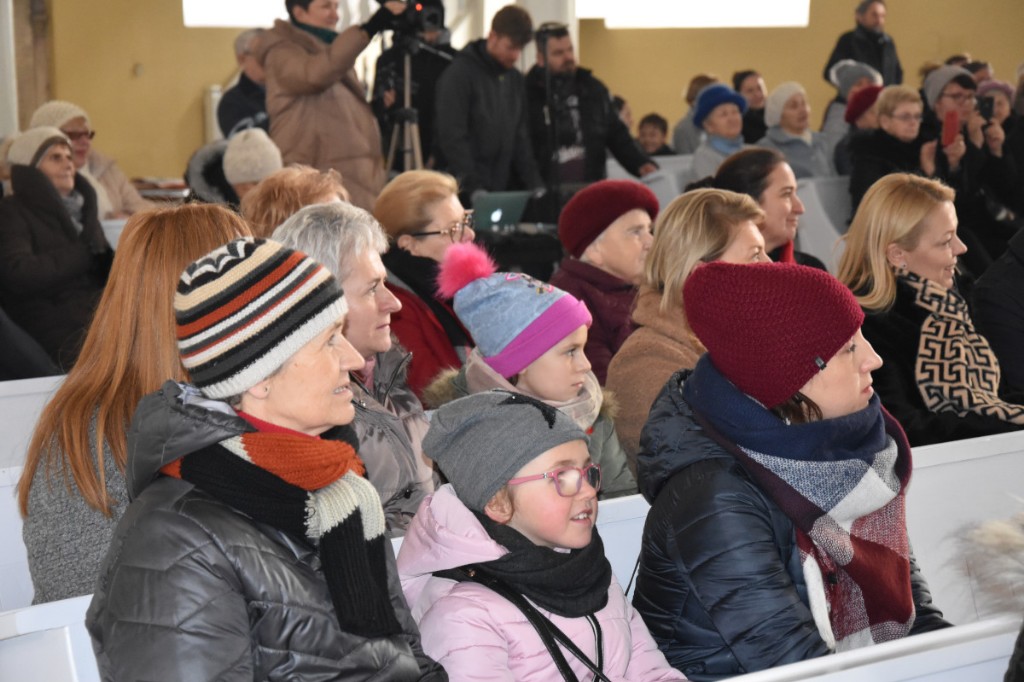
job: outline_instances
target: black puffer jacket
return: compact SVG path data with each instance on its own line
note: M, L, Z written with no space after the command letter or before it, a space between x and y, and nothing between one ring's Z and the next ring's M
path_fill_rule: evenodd
M179 479L159 476L159 468L174 459L252 428L224 404L203 399L195 390L170 382L141 402L130 428L126 479L132 501L115 531L86 619L103 680L357 680L392 681L448 679L441 668L422 653L417 630L404 599L390 551L388 569L391 600L405 634L371 639L340 630L317 552L306 540L258 522Z
M675 373L655 400L641 438L641 452L638 458L640 491L652 505L645 524L634 603L668 661L694 681L715 680L829 654L811 615L793 524L757 485L734 457L702 433L680 391L689 371ZM911 581L917 616L911 634L949 626L932 603L927 586L911 556Z

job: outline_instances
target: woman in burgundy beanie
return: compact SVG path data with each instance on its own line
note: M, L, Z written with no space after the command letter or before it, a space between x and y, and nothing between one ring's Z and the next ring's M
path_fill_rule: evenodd
M685 283L683 294L687 320L707 350L693 370L676 373L655 402L643 432L639 462L640 490L652 504L644 533L634 602L669 662L695 680L733 676L948 626L934 605L912 555L905 520L905 492L912 472L910 450L904 432L873 395L871 374L882 362L859 331L864 315L850 291L826 272L794 264L712 262L698 267Z
M658 199L645 185L629 180L603 180L590 185L572 197L560 214L558 228L559 238L567 254L549 282L586 303L594 318L586 346L585 352L601 385L605 383L608 364L631 330L630 313L644 266L644 261L653 241L651 226L659 211Z

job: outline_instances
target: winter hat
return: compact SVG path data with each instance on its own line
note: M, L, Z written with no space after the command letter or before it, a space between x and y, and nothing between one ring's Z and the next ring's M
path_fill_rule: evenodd
M8 164L35 167L53 144L61 143L66 145L70 148L71 144L66 135L56 127L48 126L42 126L29 129L14 137L7 150L6 159Z
M781 115L787 101L794 95L798 93L803 94L806 98L806 92L804 88L800 83L793 81L789 81L781 84L771 91L766 101L765 110L765 122L768 127L778 126L781 121Z
M946 85L954 80L966 89L976 89L976 85L969 71L961 67L947 65L943 65L934 70L926 77L922 88L929 107L934 108Z
M814 268L786 263L764 263L737 265L718 261L698 266L686 281L683 292L686 317L693 331L706 348L712 364L734 385L770 409L791 397L813 377L860 328L865 316L850 290L828 273Z
M993 79L987 79L978 84L976 95L980 98L995 92L1002 92L1011 103L1014 97L1014 88L1008 83L1004 81Z
M633 209L641 209L648 213L653 222L659 211L658 199L655 194L643 184L629 180L603 180L591 184L575 194L563 208L558 221L558 234L564 248L575 258L580 258L586 249L612 222Z
M871 78L874 84L881 85L883 81L880 73L868 64L851 59L844 59L835 63L829 71L829 81L836 87L841 98L845 100L849 97L849 92L858 81L866 77Z
M878 96L883 86L873 85L862 89L856 93L848 102L846 108L844 115L844 120L849 124L854 124L858 118L872 107L877 100Z
M335 323L348 310L341 290L332 273L305 254L269 240L241 238L232 241L190 264L180 277L174 300L178 345L182 363L189 372L193 383L208 397L222 399L241 394L273 373L308 342Z
M714 109L723 104L732 103L739 107L741 114L746 112L748 105L745 98L727 85L719 83L713 83L701 90L696 100L693 121L696 128L701 128L705 119Z
M237 133L229 139L222 161L224 174L229 183L236 185L243 183L257 183L266 177L283 168L282 156L278 147L261 128L248 128Z
M69 102L57 100L51 100L38 107L30 119L30 127L50 126L59 128L71 120L77 118L84 118L87 126L91 127L88 115L81 107Z
M454 299L455 312L472 336L483 359L492 369L506 378L514 376L579 327L592 325L592 316L584 303L562 290L524 274L496 272L495 264L481 247L470 241L449 247L440 266L438 276L438 291L443 298Z
M481 511L500 489L524 466L538 456L559 445L575 440L587 441L587 437L571 418L560 410L530 396L499 390L493 390L467 396L447 403L432 415L430 427L423 441L423 452L436 462L462 502L472 510Z

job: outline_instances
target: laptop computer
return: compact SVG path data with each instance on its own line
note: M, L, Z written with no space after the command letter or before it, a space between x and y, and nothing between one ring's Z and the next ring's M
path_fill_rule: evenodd
M491 192L479 194L474 200L474 229L478 231L490 231L497 232L514 230L521 219L532 193L528 191L507 191L503 192Z

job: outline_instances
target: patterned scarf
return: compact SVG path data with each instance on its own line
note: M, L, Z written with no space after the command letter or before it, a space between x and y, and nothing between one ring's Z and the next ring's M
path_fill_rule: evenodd
M379 496L364 476L365 467L353 448L354 432L349 429L344 434L352 443L317 438L271 425L241 414L262 431L241 434L187 455L161 468L163 473L184 480L256 520L316 544L340 628L368 638L400 633L401 629L391 604L387 581L385 519Z
M934 413L951 412L962 417L974 413L1016 424L1024 424L1024 406L1004 402L998 395L1001 374L998 361L987 340L975 330L966 302L959 293L907 272L900 272L897 280L914 291L914 304L929 313L922 324L915 368L915 375L919 390L928 409Z
M914 621L915 611L910 581L909 546L905 520L905 491L911 475L910 447L898 423L883 410L876 395L864 409L846 416L798 425L788 425L722 377L705 354L683 386L683 395L706 434L735 456L752 478L794 524L812 614L822 639L832 650L845 650L906 637Z

